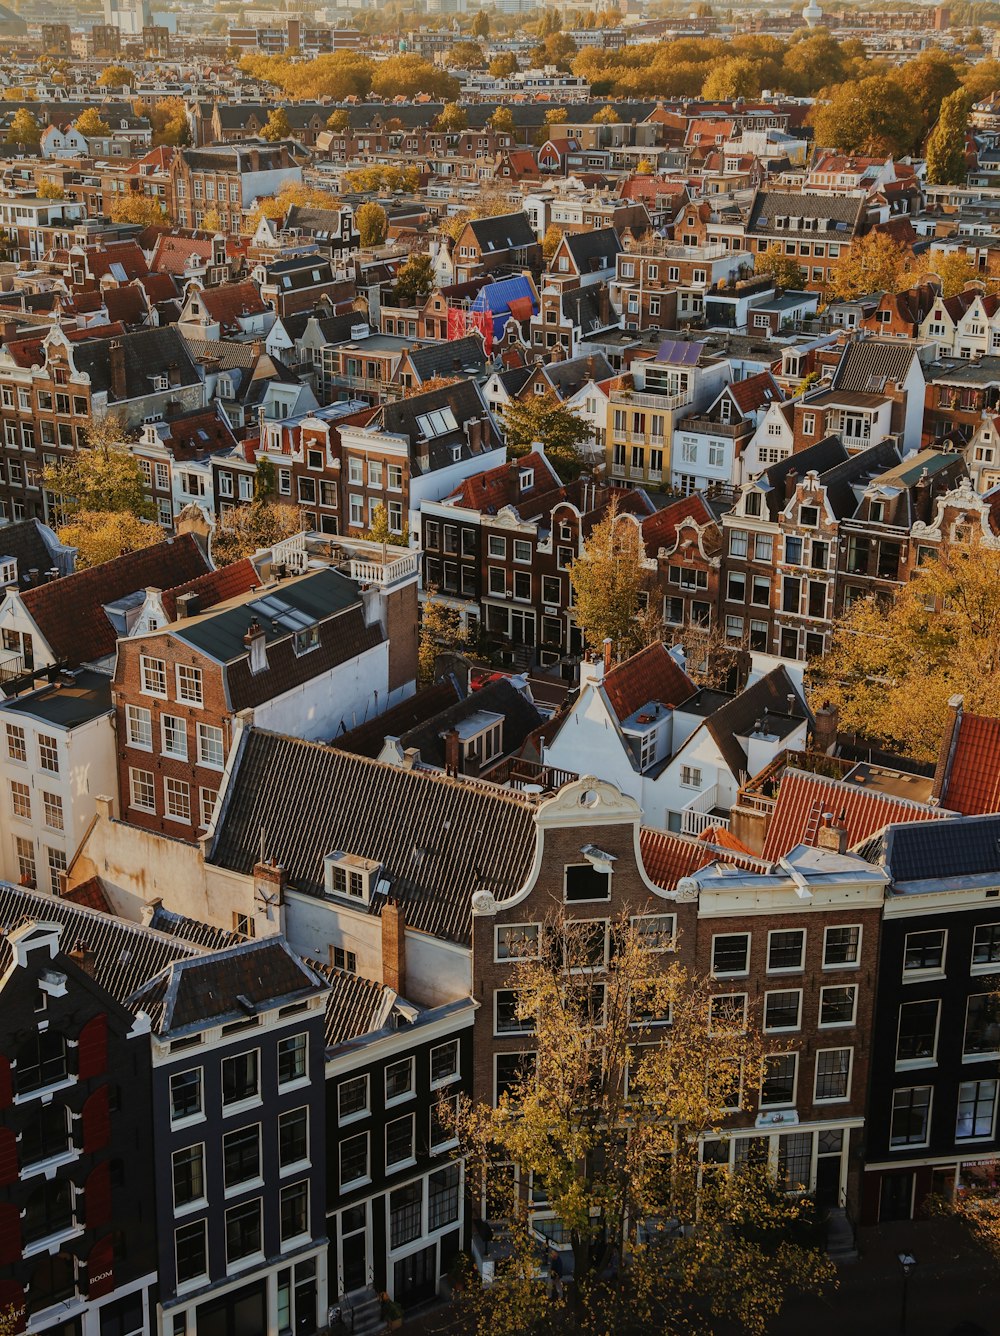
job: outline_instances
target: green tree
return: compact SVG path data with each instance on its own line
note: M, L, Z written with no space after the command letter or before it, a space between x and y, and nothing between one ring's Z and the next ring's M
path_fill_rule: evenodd
M223 515L212 536L211 556L217 566L227 565L271 546L275 543L301 532L305 527L297 506L256 499L248 505L235 507Z
M292 130L288 117L283 107L275 107L270 111L267 122L261 131L261 137L270 142L275 142L291 138Z
M482 69L486 64L482 47L476 41L463 41L455 44L447 54L447 64L449 68L468 69Z
M773 279L777 287L784 289L804 289L807 279L805 271L798 263L794 257L786 256L780 243L776 243L767 250L758 252L755 257L754 268L756 273L766 275Z
M75 512L72 519L58 527L57 536L61 542L77 550L76 565L79 570L103 564L122 554L150 546L163 540L163 531L155 524L127 511L82 509Z
M645 555L640 530L630 515L619 511L618 498L613 496L604 518L595 526L587 540L585 552L571 565L569 573L576 621L588 649L601 653L604 640L610 640L617 660L628 658L646 643L645 632L640 620L640 596L643 586L641 563Z
M86 137L105 137L111 134L111 128L109 123L101 117L96 107L89 107L78 117L75 123L75 127L80 134Z
M253 500L257 502L268 501L274 497L276 489L276 470L273 462L265 456L260 456L256 462L253 492Z
M854 240L847 251L842 253L833 268L827 292L828 297L841 300L850 300L874 292L899 291L905 284L910 257L906 249L889 235L883 232L874 231Z
M420 252L410 256L397 273L393 291L394 300L398 303L402 299L418 302L424 300L430 293L434 285L434 276L431 258L427 253Z
M508 78L518 70L518 64L516 56L509 52L503 52L492 59L489 64L489 73L495 78L503 79Z
M471 30L474 37L484 39L490 35L490 22L488 13L484 10L480 10L476 15L471 26Z
M591 429L583 419L562 405L552 391L542 395L531 395L524 400L513 400L502 409L504 432L509 455L516 459L529 452L535 443L542 444L548 458L565 482L578 476L582 467L580 448L590 438Z
M407 548L409 544L408 536L405 525L402 533L396 533L391 529L387 507L380 501L376 506L371 517L371 526L366 536L369 541L380 543L382 548L381 556L383 565L387 562L387 546L393 546Z
M14 115L6 135L6 142L11 145L21 145L25 147L37 148L40 142L41 130L39 124L33 114L26 108L21 107Z
M813 1219L809 1199L780 1190L762 1167L705 1171L699 1152L705 1142L720 1149L728 1162L727 1106L750 1111L766 1070L764 1039L742 1016L721 1008L711 981L692 978L661 938L652 950L649 936L627 914L600 926L601 982L580 967L595 957L594 923L573 922L560 910L541 925L539 947L513 966L507 979L518 1018L531 1033L531 1055L495 1107L462 1099L455 1121L468 1182L484 1195L511 1235L510 1257L499 1260L491 1286L468 1285L460 1295L479 1336L500 1336L736 1330L759 1336L792 1291L818 1292L835 1279L834 1267L819 1249L800 1241ZM530 1194L523 1187L534 1177L573 1252L573 1283L549 1297L540 1282ZM640 1226L652 1221L675 1224L667 1240Z
M926 154L927 182L933 185L948 184L963 185L967 177L966 144L968 129L969 96L965 89L958 89L942 101L938 120L927 141Z
M468 128L468 115L464 108L453 102L448 102L443 108L436 120L436 128L446 132L459 132Z
M888 606L871 598L855 602L835 627L830 653L812 665L810 674L813 704L832 703L839 707L841 727L883 740L891 747L921 762L935 760L946 723L948 700L958 693L969 712L991 716L1000 715L1000 640L995 631L1000 622L1000 553L977 541L953 545L919 567L915 577L898 589Z
M366 201L355 211L354 220L360 236L362 247L380 246L384 243L387 232L388 219L384 208L375 201Z
M335 132L341 133L347 130L350 125L350 117L349 112L345 109L338 109L331 113L326 123L326 128Z
M816 144L820 147L839 149L848 153L898 156L912 150L921 138L919 110L904 88L895 80L879 75L843 84L835 89L828 102L815 108L812 114Z

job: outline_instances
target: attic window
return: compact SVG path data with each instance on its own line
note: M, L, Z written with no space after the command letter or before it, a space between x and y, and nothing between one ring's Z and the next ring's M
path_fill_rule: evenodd
M426 414L419 415L416 419L416 424L421 436L427 439L458 429L454 413L449 405Z
M17 571L17 559L10 557L2 557L0 560L0 586L5 586L17 583L18 578Z
M324 859L324 877L325 891L328 896L342 896L361 904L369 904L380 865L374 861L358 857L336 850Z
M312 623L311 625L295 632L293 641L295 655L300 656L318 648L320 644L318 623Z
M606 901L610 899L610 890L611 876L610 871L603 871L590 862L566 865L564 872L564 900L568 903L576 903L594 901Z
M166 391L169 387L169 378L165 375L158 374L153 377L153 387L155 391Z
M526 491L533 487L534 483L534 473L532 469L522 469L519 473L519 487L522 492Z

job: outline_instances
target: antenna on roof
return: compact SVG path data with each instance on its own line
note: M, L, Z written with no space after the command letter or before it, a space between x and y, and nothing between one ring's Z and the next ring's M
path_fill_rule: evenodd
M259 861L262 863L266 863L265 843L266 837L265 826L262 824L260 828L260 857Z

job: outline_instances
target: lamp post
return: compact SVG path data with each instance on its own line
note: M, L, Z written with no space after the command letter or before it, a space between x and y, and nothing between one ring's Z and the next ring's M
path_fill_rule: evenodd
M899 1331L899 1336L905 1336L907 1319L908 1281L911 1273L917 1264L915 1257L909 1253L899 1253L898 1257L902 1270L903 1279L902 1284Z

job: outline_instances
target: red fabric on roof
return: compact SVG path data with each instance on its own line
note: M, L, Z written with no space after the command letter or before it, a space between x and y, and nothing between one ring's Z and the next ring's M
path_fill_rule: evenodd
M679 666L661 642L655 642L605 674L603 683L604 689L619 721L623 721L642 706L654 701L669 706L675 706L692 695L697 688Z
M942 800L945 807L965 815L975 815L1000 812L1000 719L970 714L962 714L947 786Z
M892 823L925 820L942 816L941 810L918 802L896 797L806 772L789 769L782 774L777 800L767 830L761 856L768 861L776 861L805 841L805 835L815 830L814 812L831 813L837 825L846 828L848 849ZM813 835L808 842L815 844Z

